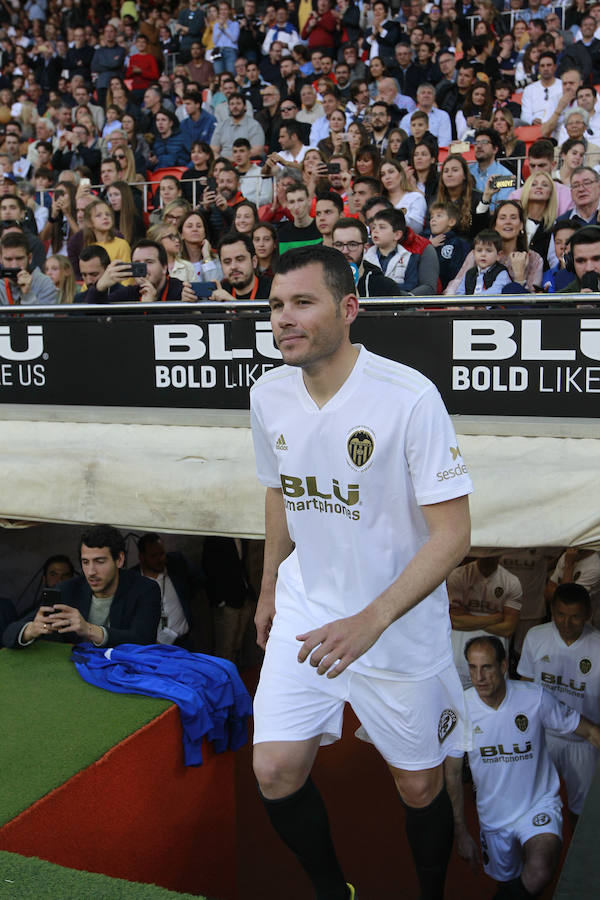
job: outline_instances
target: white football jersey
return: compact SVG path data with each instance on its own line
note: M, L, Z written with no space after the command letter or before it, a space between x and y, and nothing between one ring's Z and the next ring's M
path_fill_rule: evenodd
M447 411L435 386L418 371L368 352L363 346L352 371L341 389L320 409L306 390L301 369L284 365L263 375L251 389L251 415L259 481L269 487L282 489L290 537L296 548L279 568L278 581L287 589L277 594L274 632L291 642L295 636L333 620L358 613L394 582L428 538L428 529L420 507L464 496L473 490ZM376 676L414 680L435 674L451 663L447 592L443 584L384 632L375 645L350 668Z
M565 734L573 731L579 724L579 713L562 704L549 692L537 685L509 680L506 684L506 694L498 709L493 709L480 699L474 686L464 693L472 726L473 750L467 754L477 793L477 809L481 827L492 831L505 828L525 814L545 797L559 795L559 778L545 745L544 728L551 728L558 733Z
M553 622L533 627L526 635L517 673L533 680L554 693L557 698L596 723L600 723L600 632L586 624L580 638L569 646L563 641ZM584 740L576 735L571 735L571 740Z
M594 552L588 556L576 561L573 572L573 581L584 586L589 592L593 601L600 596L600 554ZM563 576L565 561L564 552L559 559L555 570L550 579L556 584L561 584L563 580Z

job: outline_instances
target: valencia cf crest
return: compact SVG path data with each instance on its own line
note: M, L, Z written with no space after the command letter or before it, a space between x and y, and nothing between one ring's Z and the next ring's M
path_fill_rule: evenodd
M592 661L586 658L580 659L579 667L582 674L588 674L592 667Z
M453 709L445 709L441 714L438 726L438 739L441 744L453 730L457 723L457 716Z
M500 598L503 594L504 590L501 586L497 586L494 590L494 595L496 598Z
M529 724L527 716L523 714L518 714L515 718L515 723L517 727L521 732L525 732L527 729Z
M539 813L534 816L531 823L535 826L543 826L549 824L552 818L546 813Z
M360 429L352 432L347 442L347 448L350 459L354 466L361 468L367 464L373 455L374 447L374 438L366 429Z

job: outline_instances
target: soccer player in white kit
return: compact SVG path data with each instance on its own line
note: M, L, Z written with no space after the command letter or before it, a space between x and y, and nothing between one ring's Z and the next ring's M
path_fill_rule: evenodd
M507 663L503 643L496 636L474 637L464 648L474 686L465 692L473 737L473 749L468 753L476 794L481 840L481 853L486 873L501 884L494 900L526 900L539 894L552 878L560 855L562 824L559 778L545 744L545 728L563 734L574 733L591 742L596 747L600 747L600 728L563 703L541 687L527 682L506 680ZM476 864L478 856L477 848L465 825L462 786L462 758L447 758L446 773L454 810L458 853Z
M556 589L551 604L552 622L535 627L527 634L517 672L521 677L539 684L553 693L559 699L596 723L600 721L600 632L588 624L591 613L591 601L587 589L578 583L560 583ZM597 749L576 735L563 735L550 730L546 734L548 749L555 765L566 785L570 812L576 817L580 814L600 756Z
M452 808L444 786L442 762L447 754L469 746L464 716L464 696L452 659L445 578L468 550L470 530L467 495L472 488L449 417L434 385L416 371L352 345L348 333L359 309L351 269L338 250L315 245L286 252L279 262L270 297L272 332L286 364L264 375L251 390L251 413L259 479L266 487L266 537L264 571L256 618L258 643L267 649L255 701L254 768L267 812L277 832L296 855L311 880L318 900L345 900L356 896L337 862L325 807L310 774L319 746L340 738L344 704L351 703L365 732L387 762L406 810L407 831L424 900L441 900L453 836Z

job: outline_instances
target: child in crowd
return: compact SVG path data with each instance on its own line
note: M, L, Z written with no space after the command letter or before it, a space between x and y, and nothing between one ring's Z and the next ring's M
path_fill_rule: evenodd
M403 214L400 210L392 209L383 209L375 214L370 223L370 231L373 244L365 254L364 259L380 268L385 275L395 281L399 286L400 292L411 292L419 283L418 274L419 254L412 253L399 244L405 229L405 219Z
M552 293L563 291L574 279L574 272L566 270L563 259L565 252L569 251L569 241L572 236L581 226L577 221L570 220L556 222L551 230L554 240L554 247L558 263L544 272L542 279L542 285L545 292Z
M501 294L503 288L511 282L511 278L506 267L498 261L499 254L502 249L502 239L496 231L490 230L484 230L475 237L473 250L475 265L466 271L465 275L456 289L456 295L468 295Z
M435 202L430 205L430 242L436 249L439 261L439 275L443 290L458 273L470 249L467 242L455 234L453 230L460 217L459 211L455 204L448 202Z

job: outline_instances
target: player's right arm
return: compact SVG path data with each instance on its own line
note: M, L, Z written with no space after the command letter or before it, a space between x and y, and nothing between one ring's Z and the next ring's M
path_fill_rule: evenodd
M452 806L454 821L456 846L459 856L467 861L474 871L478 871L479 857L477 845L467 829L464 813L464 795L462 779L462 772L463 762L462 757L449 757L444 760L444 771L447 790Z
M275 591L279 566L289 555L294 547L289 534L287 524L282 489L267 487L265 502L265 544L263 574L260 593L255 618L258 644L264 651L275 613Z

